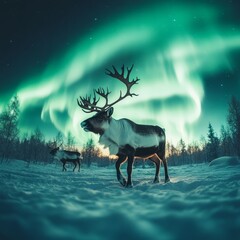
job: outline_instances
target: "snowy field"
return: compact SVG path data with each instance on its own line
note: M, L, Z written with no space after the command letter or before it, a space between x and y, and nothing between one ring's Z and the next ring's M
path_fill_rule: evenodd
M133 180L134 188L126 189L120 186L116 179L114 166L106 168L99 168L94 166L89 169L83 166L80 173L71 171L72 166L68 166L68 172L61 172L61 166L54 164L45 166L33 164L28 167L24 161L15 161L0 164L0 239L80 239L85 240L100 239L104 240L109 239L135 239L139 240L146 239L189 239L193 240L220 239L240 239L240 163L228 158L223 158L217 160L210 165L206 164L169 167L171 183L163 184L163 168L161 168L161 184L152 184L155 168L133 168Z

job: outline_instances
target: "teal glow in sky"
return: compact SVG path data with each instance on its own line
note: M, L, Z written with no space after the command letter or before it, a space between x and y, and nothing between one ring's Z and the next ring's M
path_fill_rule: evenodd
M125 99L114 107L114 118L128 118L138 123L158 125L166 129L168 140L175 143L181 138L188 142L198 139L207 132L207 126L210 121L218 129L220 125L225 123L227 107L231 94L238 95L240 88L239 58L240 48L240 30L239 19L231 13L231 8L226 10L223 4L193 3L179 2L174 4L151 3L142 1L137 8L119 9L119 13L106 19L101 19L96 16L92 20L98 24L74 38L74 43L67 47L59 53L51 56L42 71L21 76L19 82L10 94L3 94L4 98L0 100L0 111L11 96L17 93L20 100L22 116L20 124L23 132L33 130L38 126L46 134L50 136L55 130L60 131L66 136L70 131L80 146L92 135L83 131L79 125L81 121L92 115L84 113L78 106L76 99L92 92L93 88L108 87L112 92L111 97L112 101L119 96L119 91L124 89L121 83L104 74L106 68L110 68L114 64L119 70L122 65L129 66L134 65L131 78L140 77L140 83L132 88L139 96ZM60 35L58 41L62 41Z

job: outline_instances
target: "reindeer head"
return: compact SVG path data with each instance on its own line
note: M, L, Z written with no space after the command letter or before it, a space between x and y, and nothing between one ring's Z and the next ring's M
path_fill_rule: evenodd
M131 69L127 68L127 75L128 76L124 77L124 66L123 64L121 75L113 65L114 72L110 71L111 70L106 69L106 74L124 83L127 89L126 93L123 96L121 90L119 98L115 101L111 103L108 102L108 97L111 92L102 88L94 89L93 94L93 99L91 95L84 97L79 97L81 98L76 100L80 108L86 113L97 112L93 117L89 118L81 123L81 127L86 131L89 131L98 134L102 135L109 126L113 112L113 105L122 100L128 96L137 96L137 94L130 92L132 86L138 83L140 79L136 78L129 82L129 77L133 67L133 64ZM101 107L96 105L100 99L99 97L97 100L96 94L105 99L105 105Z
M54 156L57 152L59 149L59 147L55 148L50 151L50 154Z
M109 126L110 120L111 120L111 116L113 112L113 107L112 107L106 111L96 113L93 117L89 118L81 123L81 127L87 132L89 131L94 133L102 135L104 132Z
M63 143L61 143L57 148L57 144L55 140L54 142L48 144L48 146L50 150L50 154L54 156L55 156L57 152L58 152L60 147L61 147Z

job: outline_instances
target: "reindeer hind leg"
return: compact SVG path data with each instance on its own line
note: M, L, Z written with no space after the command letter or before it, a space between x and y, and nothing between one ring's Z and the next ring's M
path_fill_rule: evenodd
M165 183L169 182L170 180L168 173L168 169L167 162L165 156L165 150L163 153L159 152L157 153L158 157L162 160L164 168L165 178Z
M62 172L63 171L67 171L66 166L65 168L66 161L65 160L61 160L61 161L63 164Z
M73 162L74 166L73 171L73 173L76 168L77 164L76 162Z
M153 183L159 183L160 181L159 177L160 169L160 164L161 164L160 160L158 156L155 155L149 158L149 160L153 162L154 162L156 170L155 175L155 177Z
M78 166L78 172L80 172L80 159L77 160Z

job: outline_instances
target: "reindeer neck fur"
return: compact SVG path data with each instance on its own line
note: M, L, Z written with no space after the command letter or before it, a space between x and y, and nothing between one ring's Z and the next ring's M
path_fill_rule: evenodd
M103 133L100 137L99 142L100 144L104 145L104 147L109 149L111 155L116 155L120 149L127 145L131 146L131 148L135 149L154 147L158 147L161 141L165 140L165 135L161 128L156 126L152 126L140 125L135 123L128 119L121 119L117 120L113 118L109 122L109 126Z

